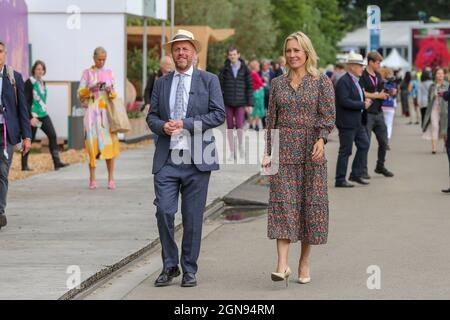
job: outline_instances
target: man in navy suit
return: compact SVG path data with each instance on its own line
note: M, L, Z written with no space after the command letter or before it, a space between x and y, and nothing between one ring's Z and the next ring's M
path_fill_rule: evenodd
M449 163L449 174L450 172L450 85L446 92L440 93L442 96L444 100L448 101L448 110L449 108L448 117L448 125L449 123L447 130L447 141L446 139L447 152ZM447 189L442 190L442 192L446 193L450 193L450 187Z
M24 85L22 77L20 73L13 71L10 67L5 64L7 52L6 44L0 40L0 132L0 145L1 149L0 162L0 229L8 224L5 213L8 185L8 177L13 155L13 149L14 145L19 144L23 138L22 149L24 155L31 149L31 130L28 110L24 93Z
M348 180L364 185L369 183L362 179L364 166L367 161L367 156L369 148L369 141L367 133L363 125L365 121L365 111L372 102L370 99L365 99L363 90L359 84L359 79L363 72L364 61L362 55L351 53L348 58L347 67L347 73L341 77L336 86L336 125L339 131L339 137L340 145L337 162L335 186L338 187L349 188L355 186L346 181L346 175L349 156L351 155L354 141L358 150L357 151L352 166L352 171Z
M178 250L174 236L174 218L178 208L178 197L181 192L181 209L183 228L181 263L183 274L181 286L186 287L196 286L197 260L199 256L204 209L206 204L208 185L211 171L219 169L213 134L209 131L225 122L225 113L221 87L217 76L194 68L193 61L201 48L200 44L189 31L179 30L172 40L165 45L166 51L171 52L175 65L175 70L157 80L151 98L151 110L147 117L147 122L152 131L158 135L153 164L156 214L162 250L163 270L155 282L156 287L169 285L174 277L180 276Z

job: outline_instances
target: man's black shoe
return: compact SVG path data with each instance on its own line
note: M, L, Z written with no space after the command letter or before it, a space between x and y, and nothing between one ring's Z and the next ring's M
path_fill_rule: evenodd
M440 190L444 193L450 193L450 188L442 190Z
M195 274L187 272L183 274L183 276L181 284L182 287L193 287L197 285L197 282Z
M367 185L370 183L366 181L365 181L360 177L349 177L349 181L352 181L362 185Z
M160 287L167 286L172 282L173 278L174 278L180 275L180 271L177 265L174 267L163 270L154 283L155 287Z
M335 185L335 187L340 188L351 188L355 186L344 180L345 181L340 182L336 182Z
M372 178L366 173L362 175L361 178L366 180L370 180Z
M7 225L7 220L5 214L0 214L0 229L5 226Z
M375 169L375 173L384 175L386 177L392 177L395 175L392 172L388 171L385 167L379 168L378 167Z
M60 170L58 169L63 168L69 165L70 164L67 164L62 162L58 162L54 164L54 167L55 171Z

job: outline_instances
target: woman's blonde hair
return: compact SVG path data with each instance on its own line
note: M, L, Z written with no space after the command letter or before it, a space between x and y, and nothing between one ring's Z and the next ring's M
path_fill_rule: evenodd
M393 70L390 68L383 68L380 70L380 74L383 80L384 80L388 78L390 78L394 76Z
M288 41L292 40L296 40L301 48L304 50L307 57L306 62L306 71L311 75L316 78L318 78L320 74L317 68L318 57L316 52L309 37L299 31L294 33L293 33L286 38L283 47L283 51L286 61L288 61L286 54L286 49ZM288 62L286 68L288 69L287 76L291 76L291 70Z

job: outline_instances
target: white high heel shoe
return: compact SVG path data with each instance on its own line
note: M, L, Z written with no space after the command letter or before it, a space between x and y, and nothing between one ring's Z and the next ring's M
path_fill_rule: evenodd
M311 282L311 278L309 277L305 277L307 278L298 278L298 282L301 284L306 284L310 282Z
M289 277L292 273L288 265L284 273L280 273L274 272L271 273L271 277L272 281L281 281L285 280L286 282L286 287L288 287L288 281Z
M299 283L302 284L306 284L311 282L311 277L303 277L305 278L299 277L298 280Z

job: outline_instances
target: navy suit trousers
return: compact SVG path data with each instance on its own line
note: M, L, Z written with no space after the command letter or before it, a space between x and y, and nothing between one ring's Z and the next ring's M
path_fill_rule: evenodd
M367 162L367 158L369 149L369 140L366 129L363 125L358 128L338 128L340 145L338 156L336 172L336 182L338 183L342 182L346 179L346 175L348 163L348 160L352 152L353 143L355 142L357 149L352 165L352 171L350 175L352 177L361 177L363 173L364 167Z
M178 248L174 236L174 225L175 215L178 210L178 203L179 195L181 192L181 208L183 231L181 258L181 265L183 272L196 273L198 268L197 261L200 251L203 217L207 196L208 186L211 171L203 172L199 171L194 164L183 163L179 164L172 159L170 154L164 166L154 175L154 186L156 198L154 203L157 208L156 215L162 249L162 254L164 269L173 267L177 265L179 261ZM180 156L190 159L190 156L186 157L186 151L181 151Z

